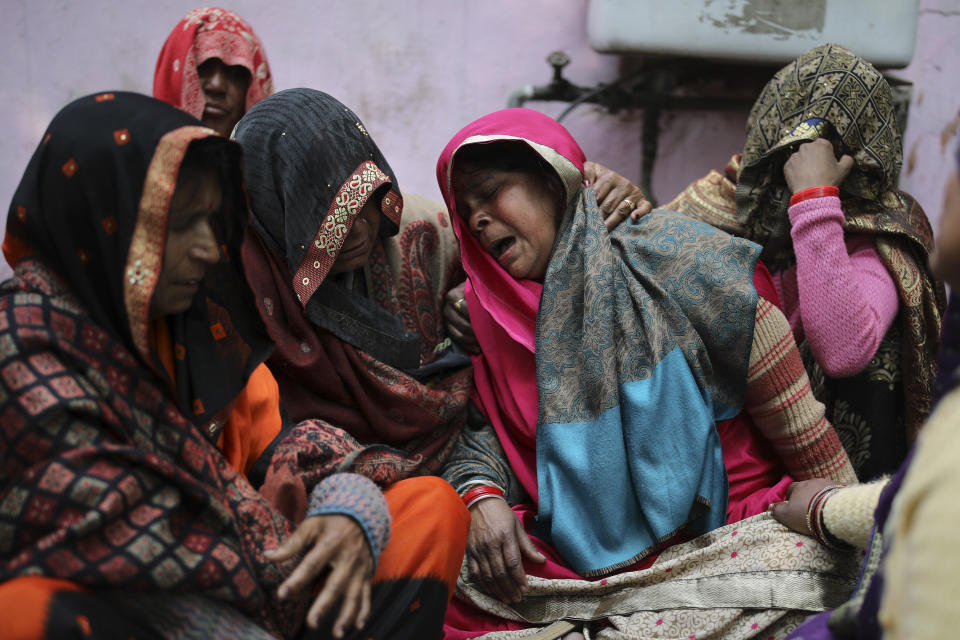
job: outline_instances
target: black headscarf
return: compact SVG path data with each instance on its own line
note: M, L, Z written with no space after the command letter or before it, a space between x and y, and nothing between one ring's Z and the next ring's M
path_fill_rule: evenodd
M240 259L240 248L247 220L238 145L222 139L191 116L159 100L133 93L109 92L80 98L60 111L48 127L23 176L8 213L6 246L14 239L66 283L95 325L109 332L139 356L151 371L165 380L183 410L198 426L209 422L237 396L254 368L268 356L271 346L254 307ZM150 303L163 263L169 208L183 157L191 144L223 144L219 181L223 191L223 213L214 220L221 251L220 263L207 267L206 276L188 311L166 318L175 348L176 387L150 345Z
M366 447L360 458L377 459L376 480L387 484L411 475L440 472L465 421L473 379L468 359L451 348L442 326L443 296L458 273L459 257L446 214L417 212L399 228L404 206L390 167L358 117L335 98L316 90L296 89L276 93L257 104L239 122L233 135L243 148L245 178L251 204L252 230L243 250L257 306L277 347L267 363L277 380L285 409L295 421L316 417L342 428ZM328 276L354 223L367 202L377 202L381 214L378 237L362 270Z
M385 219L381 221L380 236L396 235L402 210L398 187L392 169L356 114L332 96L316 90L299 88L278 92L254 106L236 126L232 137L244 148L244 169L252 212L251 224L277 255L284 256L292 278L308 257L314 257L306 243L323 233L331 218L345 213L338 233L327 236L333 251L338 252L356 217L368 198L375 193L381 197L381 207ZM365 163L373 163L376 169L365 189L350 181ZM393 191L393 197L384 194Z
M327 277L344 243L367 200L376 197L382 214L379 230L380 237L396 235L404 206L391 168L359 118L337 99L320 91L300 88L278 92L254 106L238 123L233 134L244 150L244 171L251 208L251 224L272 254L283 261L289 273L289 282L311 324L324 329L391 366L404 369L419 366L419 339L403 330L400 320L366 297L355 295ZM250 283L259 292L261 274L259 268Z

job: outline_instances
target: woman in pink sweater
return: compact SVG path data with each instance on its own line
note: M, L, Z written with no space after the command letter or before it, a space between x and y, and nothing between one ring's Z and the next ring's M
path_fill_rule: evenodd
M922 209L911 196L895 189L902 161L902 140L896 124L890 87L881 74L862 58L837 45L820 45L779 71L766 87L750 112L744 154L733 158L723 174L715 171L694 183L667 206L763 244L762 259L771 270L787 317L802 350L816 395L824 403L861 479L897 469L929 410L944 299L943 285L936 283L926 267L926 257L932 246L932 232Z

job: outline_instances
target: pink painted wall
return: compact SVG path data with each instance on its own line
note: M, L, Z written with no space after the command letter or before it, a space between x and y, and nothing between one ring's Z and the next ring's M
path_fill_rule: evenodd
M246 0L225 3L250 21L265 44L277 88L308 86L328 91L356 110L389 159L403 189L440 199L433 173L437 155L451 135L470 119L504 106L510 92L521 85L547 83L551 72L544 59L552 50L565 50L572 59L564 74L576 84L589 85L615 80L620 58L594 52L586 42L586 0L483 0L432 0L325 2L293 0L282 5ZM4 215L21 174L50 117L71 99L106 88L150 92L156 55L174 24L197 3L187 0L165 2L93 0L5 0L0 33L4 63L0 68L0 120L9 126L0 140L0 209ZM952 166L950 140L960 115L960 0L920 0L917 48L912 64L900 74L916 84L906 137L907 156L901 186L915 195L934 219L939 213L944 182ZM742 143L744 113L675 112L663 114L653 190L664 201L709 169L721 166ZM590 157L638 180L642 114L636 111L610 115L596 107L581 106L564 121ZM554 103L528 103L556 116L565 105ZM2 264L0 278L10 274Z

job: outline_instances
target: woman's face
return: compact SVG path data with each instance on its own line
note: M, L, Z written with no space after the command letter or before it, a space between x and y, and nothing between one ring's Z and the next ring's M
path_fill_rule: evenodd
M216 264L220 256L219 246L212 224L215 215L219 215L222 204L222 192L218 177L214 172L209 171L201 176L184 181L178 185L172 197L167 226L167 234L162 268L151 301L150 318L181 313L189 308L209 265Z
M205 104L201 119L204 124L226 137L230 136L234 127L244 114L246 107L246 96L250 81L250 73L243 65L226 65L220 58L209 58L197 67L197 73L204 96Z
M960 288L960 175L956 169L951 174L946 187L944 205L939 221L934 250L930 257L930 267L936 277L947 282L953 289Z
M369 259L378 238L381 215L378 198L372 197L368 199L354 223L331 269L331 273L341 273L353 271L363 267Z
M530 279L542 281L548 265L557 230L557 199L542 176L526 172L491 169L470 170L469 165L463 173L455 169L453 184L458 214L467 220L470 230L484 249L515 279Z

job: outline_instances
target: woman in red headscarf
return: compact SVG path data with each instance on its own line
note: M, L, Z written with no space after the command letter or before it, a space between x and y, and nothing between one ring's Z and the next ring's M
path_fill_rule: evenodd
M265 52L260 40L246 21L231 11L219 8L200 8L192 11L179 22L168 37L160 53L155 70L153 95L188 112L224 136L229 136L233 127L249 108L272 93L272 79Z

